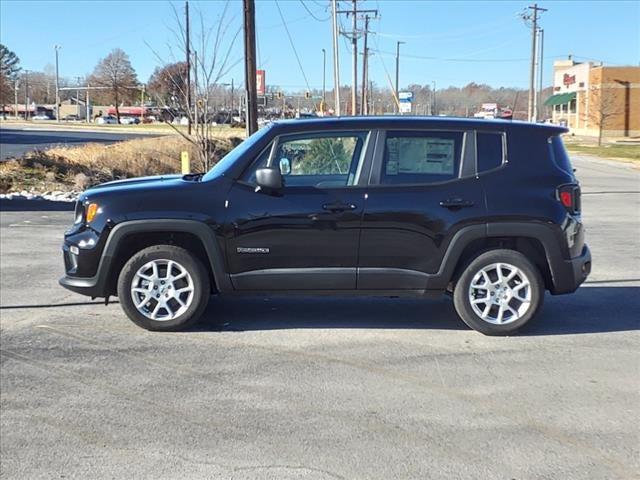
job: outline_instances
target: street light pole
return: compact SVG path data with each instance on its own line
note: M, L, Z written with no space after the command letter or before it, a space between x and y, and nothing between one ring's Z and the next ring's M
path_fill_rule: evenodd
M543 81L543 72L544 50L544 29L540 28L539 31L539 38L540 42L539 47L539 60L538 64L539 70L539 76L538 93L537 91L538 99L537 104L538 108L537 113L537 120L544 120L544 115L540 115L543 113L542 97Z
M326 51L323 47L322 51L323 55L323 80L322 101L322 108L321 110L323 115L326 107Z
M435 115L437 115L437 111L436 94L436 82L435 80L432 82L433 86L432 94L433 106L433 110L432 114Z
M59 83L59 55L58 53L61 48L60 44L54 46L55 54L55 59L56 79L55 83L56 91L56 108L55 106L56 114L56 119L59 124L60 122L60 106Z
M338 37L337 16L337 9L336 0L332 0L333 40L333 55L334 91L334 112L336 116L341 116L340 99L340 88L339 65Z
M395 111L398 112L399 108L398 101L399 103L399 65L400 45L407 43L402 41L397 41L396 56L396 66L395 89Z

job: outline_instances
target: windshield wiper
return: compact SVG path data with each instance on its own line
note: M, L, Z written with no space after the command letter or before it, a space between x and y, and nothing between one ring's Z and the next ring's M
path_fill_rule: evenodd
M204 174L205 173L190 173L192 174L187 174L182 177L184 181L191 181L196 182L201 180Z

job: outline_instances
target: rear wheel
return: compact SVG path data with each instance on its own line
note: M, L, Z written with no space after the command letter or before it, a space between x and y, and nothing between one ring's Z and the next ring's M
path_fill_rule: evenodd
M198 259L183 248L169 245L160 245L147 248L135 254L124 266L118 279L118 295L122 308L132 321L145 329L159 331L172 331L184 329L195 323L204 311L208 302L210 291L209 277L203 265Z
M507 335L519 329L535 316L544 301L544 284L538 269L521 253L511 250L493 250L480 255L467 266L456 284L454 291L454 303L457 313L467 325L480 332L489 335Z

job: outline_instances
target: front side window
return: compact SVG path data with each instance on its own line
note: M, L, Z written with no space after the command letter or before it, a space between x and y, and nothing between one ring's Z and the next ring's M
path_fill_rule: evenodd
M381 184L428 184L441 182L457 178L460 166L463 138L463 132L427 131L429 132L387 132L381 176Z
M353 185L357 182L360 166L363 160L366 135L365 131L359 133L311 134L282 137L279 142L272 160L273 165L279 165L286 187L306 186L319 187L341 187Z

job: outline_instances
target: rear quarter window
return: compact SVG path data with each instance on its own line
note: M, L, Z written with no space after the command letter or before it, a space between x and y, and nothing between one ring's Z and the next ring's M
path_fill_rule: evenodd
M573 175L573 168L570 159L563 142L561 136L552 136L549 141L550 149L550 153L553 160L558 167L569 174Z
M476 137L477 165L477 169L478 173L494 169L502 165L504 158L504 154L503 133L495 133L477 132Z

